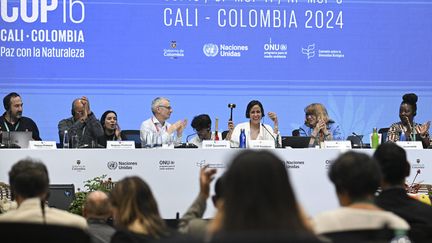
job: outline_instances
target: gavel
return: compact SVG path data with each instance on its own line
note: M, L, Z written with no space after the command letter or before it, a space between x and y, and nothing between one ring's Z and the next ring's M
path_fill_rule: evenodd
M229 121L233 121L232 120L233 109L236 108L236 104L230 103L229 105L228 103L228 108L230 108L230 117Z

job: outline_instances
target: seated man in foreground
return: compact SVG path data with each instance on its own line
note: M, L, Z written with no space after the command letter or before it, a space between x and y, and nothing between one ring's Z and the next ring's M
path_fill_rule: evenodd
M83 217L69 213L65 211L53 208L47 207L45 203L48 194L49 182L48 171L44 164L40 162L36 162L30 159L25 159L14 164L9 174L9 181L13 195L14 195L18 205L17 210L11 210L4 214L0 215L0 222L13 222L51 224L61 225L81 228L83 229L87 228L87 222Z

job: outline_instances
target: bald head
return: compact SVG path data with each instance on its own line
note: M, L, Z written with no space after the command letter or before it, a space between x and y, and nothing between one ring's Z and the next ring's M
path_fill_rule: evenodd
M90 219L88 218L97 219L106 219L111 216L111 207L107 194L101 191L95 191L88 194L86 200L83 213L85 218Z

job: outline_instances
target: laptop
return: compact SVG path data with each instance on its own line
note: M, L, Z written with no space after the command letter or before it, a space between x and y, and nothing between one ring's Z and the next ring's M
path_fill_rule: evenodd
M13 147L17 145L21 148L28 148L29 146L29 141L33 140L32 137L32 132L30 131L10 131L12 132L3 131L2 134L2 143L7 146L9 147Z
M296 148L308 148L311 137L297 136L282 136L282 146L283 148L287 147Z
M74 185L72 184L52 184L50 185L49 186L49 192L48 205L55 208L65 210L69 210L69 208L75 197Z

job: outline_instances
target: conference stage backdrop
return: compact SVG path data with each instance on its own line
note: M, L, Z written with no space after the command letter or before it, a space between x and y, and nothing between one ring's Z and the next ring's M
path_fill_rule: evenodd
M341 125L346 136L352 133L369 134L373 127L387 127L398 118L399 104L404 93L414 92L419 95L417 122L431 120L432 111L432 2L427 0L185 0L0 0L0 96L15 91L21 94L24 102L24 114L37 122L44 140L58 140L57 121L70 116L71 100L84 95L89 97L92 109L99 117L107 108L117 111L122 129L138 129L141 122L151 116L150 105L152 99L158 96L170 97L174 111L170 121L186 118L190 122L195 115L207 113L213 118L218 117L222 123L220 127L224 130L229 117L228 103L235 103L234 123L243 122L246 104L253 99L262 100L266 112L273 111L278 112L282 134L289 134L304 122L304 107L313 102L323 103L328 109L331 117ZM262 122L272 123L266 116ZM193 133L189 126L185 134Z

